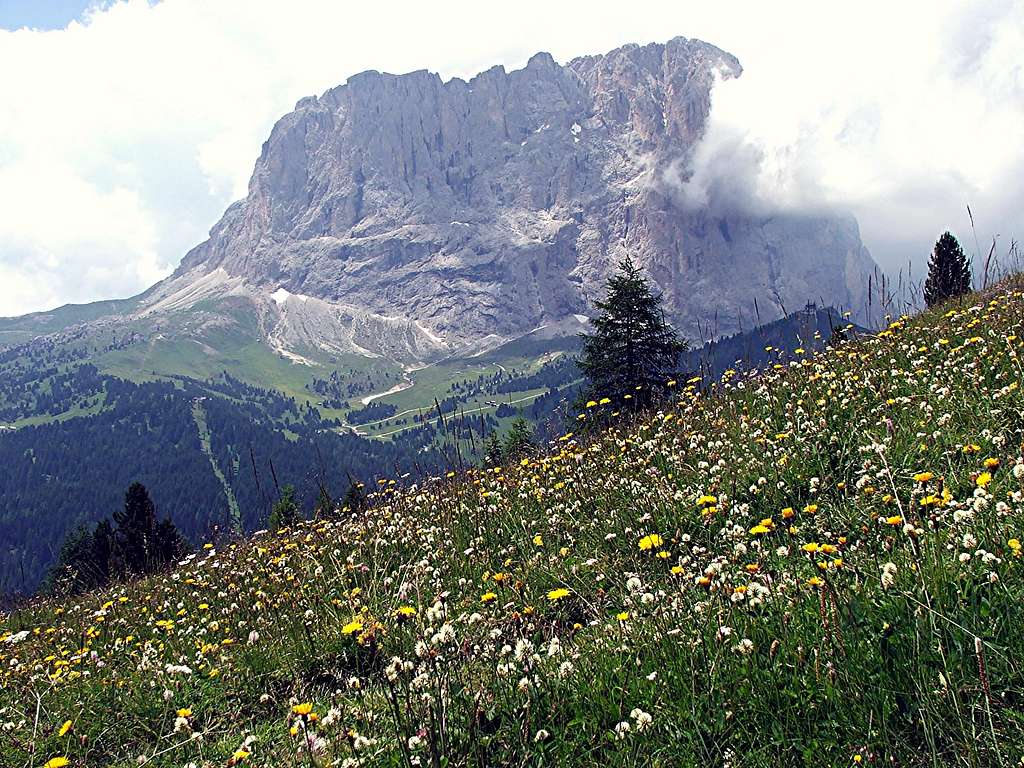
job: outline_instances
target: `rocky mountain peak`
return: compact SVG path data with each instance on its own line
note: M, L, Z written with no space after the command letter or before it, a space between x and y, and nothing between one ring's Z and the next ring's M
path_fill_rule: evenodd
M317 97L304 98L275 125L255 165L247 197L229 208L206 241L188 254L175 274L152 294L160 302L201 280L239 292L238 279L264 310L268 334L285 344L297 341L334 349L348 345L377 354L420 357L478 348L586 313L620 257L631 254L663 290L667 308L684 333L695 334L698 323L716 317L721 333L754 324L755 300L764 321L780 315L782 306L817 300L858 309L871 262L851 221L821 217L757 219L748 213L683 210L663 182L667 168L684 160L704 134L715 81L743 73L736 58L708 43L679 37L662 44L627 45L602 55L580 57L560 66L548 53L536 53L521 70L493 67L468 80L444 80L425 69L397 76L368 70ZM278 290L317 300L325 318L304 318L300 329L284 304L266 298ZM404 329L397 354L393 334L353 341L358 317ZM212 287L188 295L209 297Z

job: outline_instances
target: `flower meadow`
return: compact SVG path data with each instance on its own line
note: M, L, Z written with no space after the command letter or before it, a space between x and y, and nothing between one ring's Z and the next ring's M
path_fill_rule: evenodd
M0 624L0 764L7 766L392 766L645 765L672 766L1012 766L1024 759L1024 395L1024 293L1019 282L1005 282L996 289L915 317L897 319L876 336L837 343L817 355L797 355L755 375L727 372L722 382L679 381L661 412L632 416L613 401L583 409L578 436L565 434L545 454L505 468L480 469L407 486L396 480L379 480L369 510L203 547L170 572L61 602L42 600L2 617Z

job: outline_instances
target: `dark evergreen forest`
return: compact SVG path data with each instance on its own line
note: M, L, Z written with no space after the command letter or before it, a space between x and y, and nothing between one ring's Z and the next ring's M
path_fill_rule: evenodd
M91 526L110 515L123 504L125 489L134 481L147 486L161 518L167 515L192 544L262 527L283 485L294 484L302 509L311 510L324 486L333 498L341 498L352 479L369 481L377 477L416 476L441 470L441 456L428 446L431 434L396 442L371 440L332 431L316 411L274 392L253 387L224 375L208 383L185 379L137 384L97 374L91 366L81 366L46 396L61 413L68 400L105 403L98 413L0 433L0 593L32 593L56 558L67 533L81 526ZM237 502L238 518L233 520L227 490ZM224 479L217 477L211 456Z

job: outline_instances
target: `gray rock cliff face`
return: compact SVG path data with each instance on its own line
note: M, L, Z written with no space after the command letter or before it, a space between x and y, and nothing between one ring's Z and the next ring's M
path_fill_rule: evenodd
M284 347L295 344L419 359L478 348L586 313L620 258L631 254L664 293L667 311L684 334L695 336L699 322L714 323L721 334L753 325L756 299L763 323L810 300L860 310L873 262L861 243L855 221L838 217L758 217L744 213L681 208L666 178L699 142L706 125L715 79L741 75L736 58L704 42L676 38L665 44L633 45L559 65L547 54L536 54L522 70L489 69L466 82L420 71L399 76L365 71L319 97L305 98L275 126L257 161L246 199L231 205L206 241L187 254L178 271L149 294L150 311L167 311L224 292L247 295L263 307L268 338Z

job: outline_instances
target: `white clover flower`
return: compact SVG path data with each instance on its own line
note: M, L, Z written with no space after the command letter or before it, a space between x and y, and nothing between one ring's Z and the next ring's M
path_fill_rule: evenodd
M883 589L890 589L895 583L895 578L898 570L896 565L891 562L887 562L882 566L881 581L881 585Z
M653 721L652 716L648 713L639 708L635 708L631 711L630 716L636 723L636 729L638 732L642 732L648 729Z

